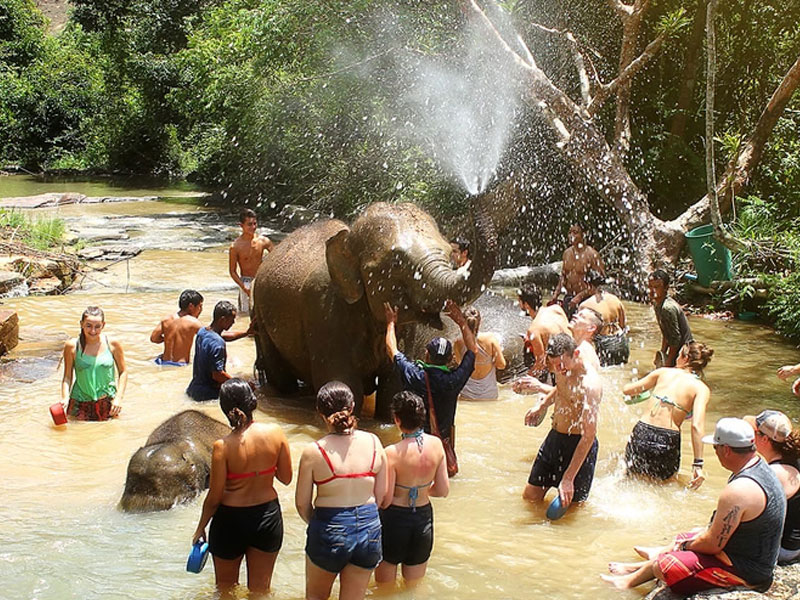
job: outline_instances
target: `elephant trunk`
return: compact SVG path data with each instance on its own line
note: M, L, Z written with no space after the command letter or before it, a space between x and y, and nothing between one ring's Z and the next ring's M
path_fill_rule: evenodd
M485 193L473 198L471 209L475 232L471 266L466 273L452 268L448 257L432 254L425 257L420 265L421 281L425 283L423 293L429 304L441 304L447 299L451 299L460 305L471 302L478 298L491 280L496 265L497 243L497 234L488 209L491 196Z

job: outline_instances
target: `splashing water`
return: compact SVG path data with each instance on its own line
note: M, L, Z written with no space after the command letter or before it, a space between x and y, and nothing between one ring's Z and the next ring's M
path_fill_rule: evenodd
M421 59L416 56L412 71L415 75L401 100L403 106L412 114L402 134L411 136L414 142L427 149L435 161L455 176L470 194L478 194L485 189L495 174L513 127L517 108L520 102L521 88L515 71L483 30L474 25L466 29L466 52L457 58L450 57L445 61L427 57Z

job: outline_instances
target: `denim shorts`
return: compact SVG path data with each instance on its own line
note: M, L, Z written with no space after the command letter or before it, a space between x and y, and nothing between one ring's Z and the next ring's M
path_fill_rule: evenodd
M373 569L382 561L382 546L381 525L376 504L372 503L354 507L321 507L315 508L307 529L306 554L315 565L328 572L340 573L349 563L365 569Z

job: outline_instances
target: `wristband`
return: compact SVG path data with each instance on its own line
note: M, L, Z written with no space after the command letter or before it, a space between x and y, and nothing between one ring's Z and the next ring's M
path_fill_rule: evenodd
M692 540L685 540L679 544L679 550L682 551L686 551L687 549L687 547L688 543Z
M702 468L704 464L704 460L701 458L699 459L695 458L692 463L692 467L700 467Z

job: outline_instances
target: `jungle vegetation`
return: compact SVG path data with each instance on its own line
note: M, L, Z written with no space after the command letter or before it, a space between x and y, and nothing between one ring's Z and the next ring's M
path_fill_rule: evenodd
M413 56L448 59L464 53L463 24L475 16L471 1L335 0L74 0L66 26L53 32L32 0L0 0L0 164L16 164L35 172L67 170L141 174L188 179L214 190L219 201L253 204L268 212L295 203L348 219L369 202L409 200L422 204L443 222L457 222L465 203L464 192L431 155L397 129L410 116L394 101L413 75ZM552 85L580 106L582 97L590 102L592 123L654 218L673 222L705 195L705 0L575 0L571 2L504 0L501 6ZM750 306L760 285L770 289L763 313L773 315L779 329L800 342L800 139L800 94L793 93L770 130L762 155L742 186L734 190L725 220L735 235L753 244L733 257L743 284L715 300L735 307ZM619 240L618 230L630 228L625 215L576 168L547 115L531 102L517 109L516 126L498 168L497 179L516 178L522 207L503 239L505 264L545 262L557 258L564 245L564 230L576 218L592 228L595 244L622 258L638 245L630 236ZM718 6L715 155L720 178L741 153L769 101L800 57L800 7L775 0L732 0ZM587 85L573 65L580 55L590 79ZM635 62L636 73L627 79L621 76Z

